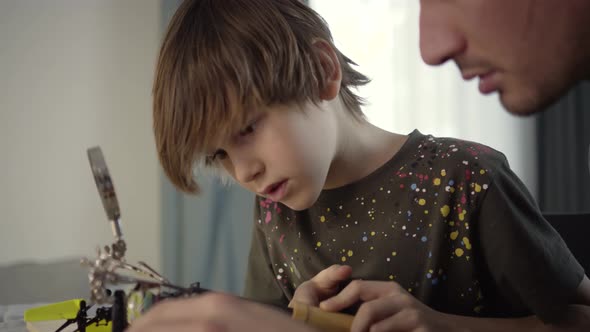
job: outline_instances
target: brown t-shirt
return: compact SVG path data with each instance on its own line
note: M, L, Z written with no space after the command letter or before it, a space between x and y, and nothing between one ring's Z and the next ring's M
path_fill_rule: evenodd
M390 161L365 178L340 188L323 191L315 204L305 211L294 211L281 204L257 196L255 210L255 222L244 296L258 301L281 306L287 306L297 286L333 264L346 264L353 267L353 279L396 281L427 306L442 312L468 316L513 317L535 314L545 321L552 322L572 298L585 273L558 234L543 218L533 198L510 168L504 155L484 145L456 139L428 137L415 130L401 149Z

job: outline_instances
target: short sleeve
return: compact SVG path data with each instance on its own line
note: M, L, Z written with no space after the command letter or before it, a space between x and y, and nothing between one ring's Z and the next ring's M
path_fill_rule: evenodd
M288 301L277 281L271 265L264 232L259 223L260 210L258 202L258 198L256 198L254 210L254 222L251 245L249 256L244 293L244 297L259 302L285 308L287 307Z
M477 224L482 253L488 268L497 287L506 299L520 302L543 321L549 323L559 320L567 305L572 303L577 289L584 276L584 270L576 260L560 236L543 217L534 199L524 185L510 169L505 159L492 173L493 180L482 203Z

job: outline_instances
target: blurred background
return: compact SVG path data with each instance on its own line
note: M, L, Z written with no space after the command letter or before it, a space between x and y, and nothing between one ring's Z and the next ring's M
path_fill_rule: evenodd
M224 187L216 179L202 178L204 192L200 197L187 196L176 191L164 177L157 159L151 127L151 88L156 57L167 22L181 1L177 0L54 0L50 2L31 0L0 0L0 304L48 302L88 296L86 271L77 264L81 256L94 257L95 246L110 244L113 238L94 183L86 155L86 148L101 146L113 179L122 211L123 230L128 246L127 257L130 262L145 261L174 281L186 285L199 280L204 287L236 293L242 290L250 237L253 196L237 187ZM590 91L587 83L580 85L540 117L515 118L501 109L497 96L480 96L476 81L464 83L453 63L432 69L422 63L418 48L418 0L313 0L308 3L328 21L338 47L360 65L360 69L374 80L359 92L371 102L365 110L371 122L391 131L407 134L417 127L421 132L441 136L451 136L481 142L505 153L512 167L537 199L545 212L585 212L590 206L588 151L590 136Z

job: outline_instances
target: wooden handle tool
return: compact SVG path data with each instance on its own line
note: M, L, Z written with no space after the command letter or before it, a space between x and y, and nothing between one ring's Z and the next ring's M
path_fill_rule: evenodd
M292 318L305 323L316 328L320 331L325 332L349 332L354 316L341 313L323 311L320 308L297 302L292 302L290 306L292 310Z

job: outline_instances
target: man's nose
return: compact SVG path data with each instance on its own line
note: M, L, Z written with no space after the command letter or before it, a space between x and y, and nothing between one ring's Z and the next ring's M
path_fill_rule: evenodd
M453 58L463 52L466 46L466 42L464 38L459 32L457 28L451 24L451 20L441 16L439 10L429 8L422 4L420 12L419 28L420 48L421 56L424 62L429 65L440 65Z

